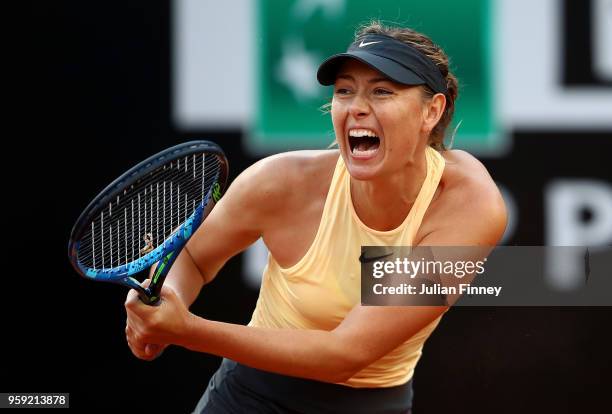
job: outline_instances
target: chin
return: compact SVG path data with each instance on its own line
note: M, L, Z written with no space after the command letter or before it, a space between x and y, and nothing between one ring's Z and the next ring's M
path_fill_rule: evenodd
M380 165L376 164L372 165L356 163L353 159L349 159L348 162L345 158L345 163L348 172L352 178L361 181L368 181L377 178L380 174Z

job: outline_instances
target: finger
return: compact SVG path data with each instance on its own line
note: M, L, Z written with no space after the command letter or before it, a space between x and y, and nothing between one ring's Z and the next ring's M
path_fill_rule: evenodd
M145 322L146 314L146 309L143 310L140 306L136 305L132 305L134 306L126 307L126 322L133 327L137 326L141 326ZM142 304L146 307L147 305Z
M148 344L140 345L140 342L134 339L134 330L127 324L125 330L127 342L139 350L139 353L151 357L157 357L163 351L163 347L161 345L153 344Z
M137 342L136 337L136 332L132 327L128 325L125 330L126 336L126 338L130 340L132 343Z
M128 346L134 355L140 359L149 360L153 359L157 356L146 351L147 345L148 344L144 344L133 337L131 334L126 336Z
M146 354L145 350L146 344L143 344L135 338L133 332L128 332L130 333L126 334L126 339L131 349L136 350L139 354L144 355Z
M146 355L145 352L139 349L134 344L129 341L128 340L128 345L133 355L140 359L149 361L153 359L149 356Z
M146 349L147 355L150 355L152 359L156 359L161 356L167 347L168 345L147 344ZM153 351L150 350L153 349Z
M127 295L126 300L124 306L125 304L126 309L130 309L137 305L139 301L138 297L138 293L135 289L130 289Z
M155 355L159 352L160 348L159 345L153 344L146 344L145 347L145 353L146 355L151 356Z
M146 344L145 347L145 355L150 358L154 359L160 356L163 350L163 349L160 345L154 344Z
M140 341L136 339L135 331L130 324L129 318L127 319L125 328L126 340L129 348L133 354L133 355L142 360L150 361L156 358L161 354L159 345L144 344Z
M144 304L138 297L133 301L126 301L125 308L128 322L132 323L138 326L142 326L144 322L154 310L150 309L151 307Z
M129 325L127 325L125 330L126 334L126 339L142 354L146 354L146 349L147 343L142 340L140 335L139 335L137 330L133 328Z

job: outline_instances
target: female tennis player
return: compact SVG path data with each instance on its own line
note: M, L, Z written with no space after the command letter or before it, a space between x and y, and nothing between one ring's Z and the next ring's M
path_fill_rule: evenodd
M445 150L443 137L452 117L458 91L457 80L449 70L447 56L428 37L407 28L386 27L376 22L361 28L346 53L335 55L322 62L316 77L322 85L334 85L331 114L338 150L288 152L265 158L241 173L184 249L167 278L160 307L141 304L134 290L128 294L126 335L130 349L139 359L152 360L168 344L225 357L194 411L198 413L285 412L408 413L412 406L412 377L426 339L437 326L447 306L361 306L359 299L361 246L392 245L453 246L495 246L505 230L506 210L500 193L484 166L465 151ZM248 326L211 321L192 314L188 309L204 284L210 282L227 260L262 237L270 252L257 304Z

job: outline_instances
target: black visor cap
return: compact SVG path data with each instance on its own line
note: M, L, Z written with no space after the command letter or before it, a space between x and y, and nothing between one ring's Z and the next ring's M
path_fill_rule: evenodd
M325 60L318 69L317 76L319 83L326 86L334 84L339 70L343 63L348 59L355 59L380 72L391 80L401 84L410 85L428 85L434 92L447 93L445 82L439 70L429 58L416 49L400 41L384 35L368 35L359 39L350 46L347 52L334 55Z

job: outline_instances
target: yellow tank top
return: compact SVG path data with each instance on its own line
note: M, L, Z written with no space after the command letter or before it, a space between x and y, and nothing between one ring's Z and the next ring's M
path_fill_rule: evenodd
M410 211L401 225L391 231L377 231L364 225L355 212L350 193L350 177L341 156L338 159L325 203L319 227L313 242L305 255L295 265L283 269L270 254L264 272L259 297L249 326L276 328L332 330L338 326L350 310L360 302L360 265L359 258L362 245L411 246L424 215L432 199L441 177L445 165L443 157L431 147L426 148L427 171L426 177ZM423 344L440 321L439 317L400 346L356 374L342 385L357 387L388 387L404 384L411 378L422 351Z

